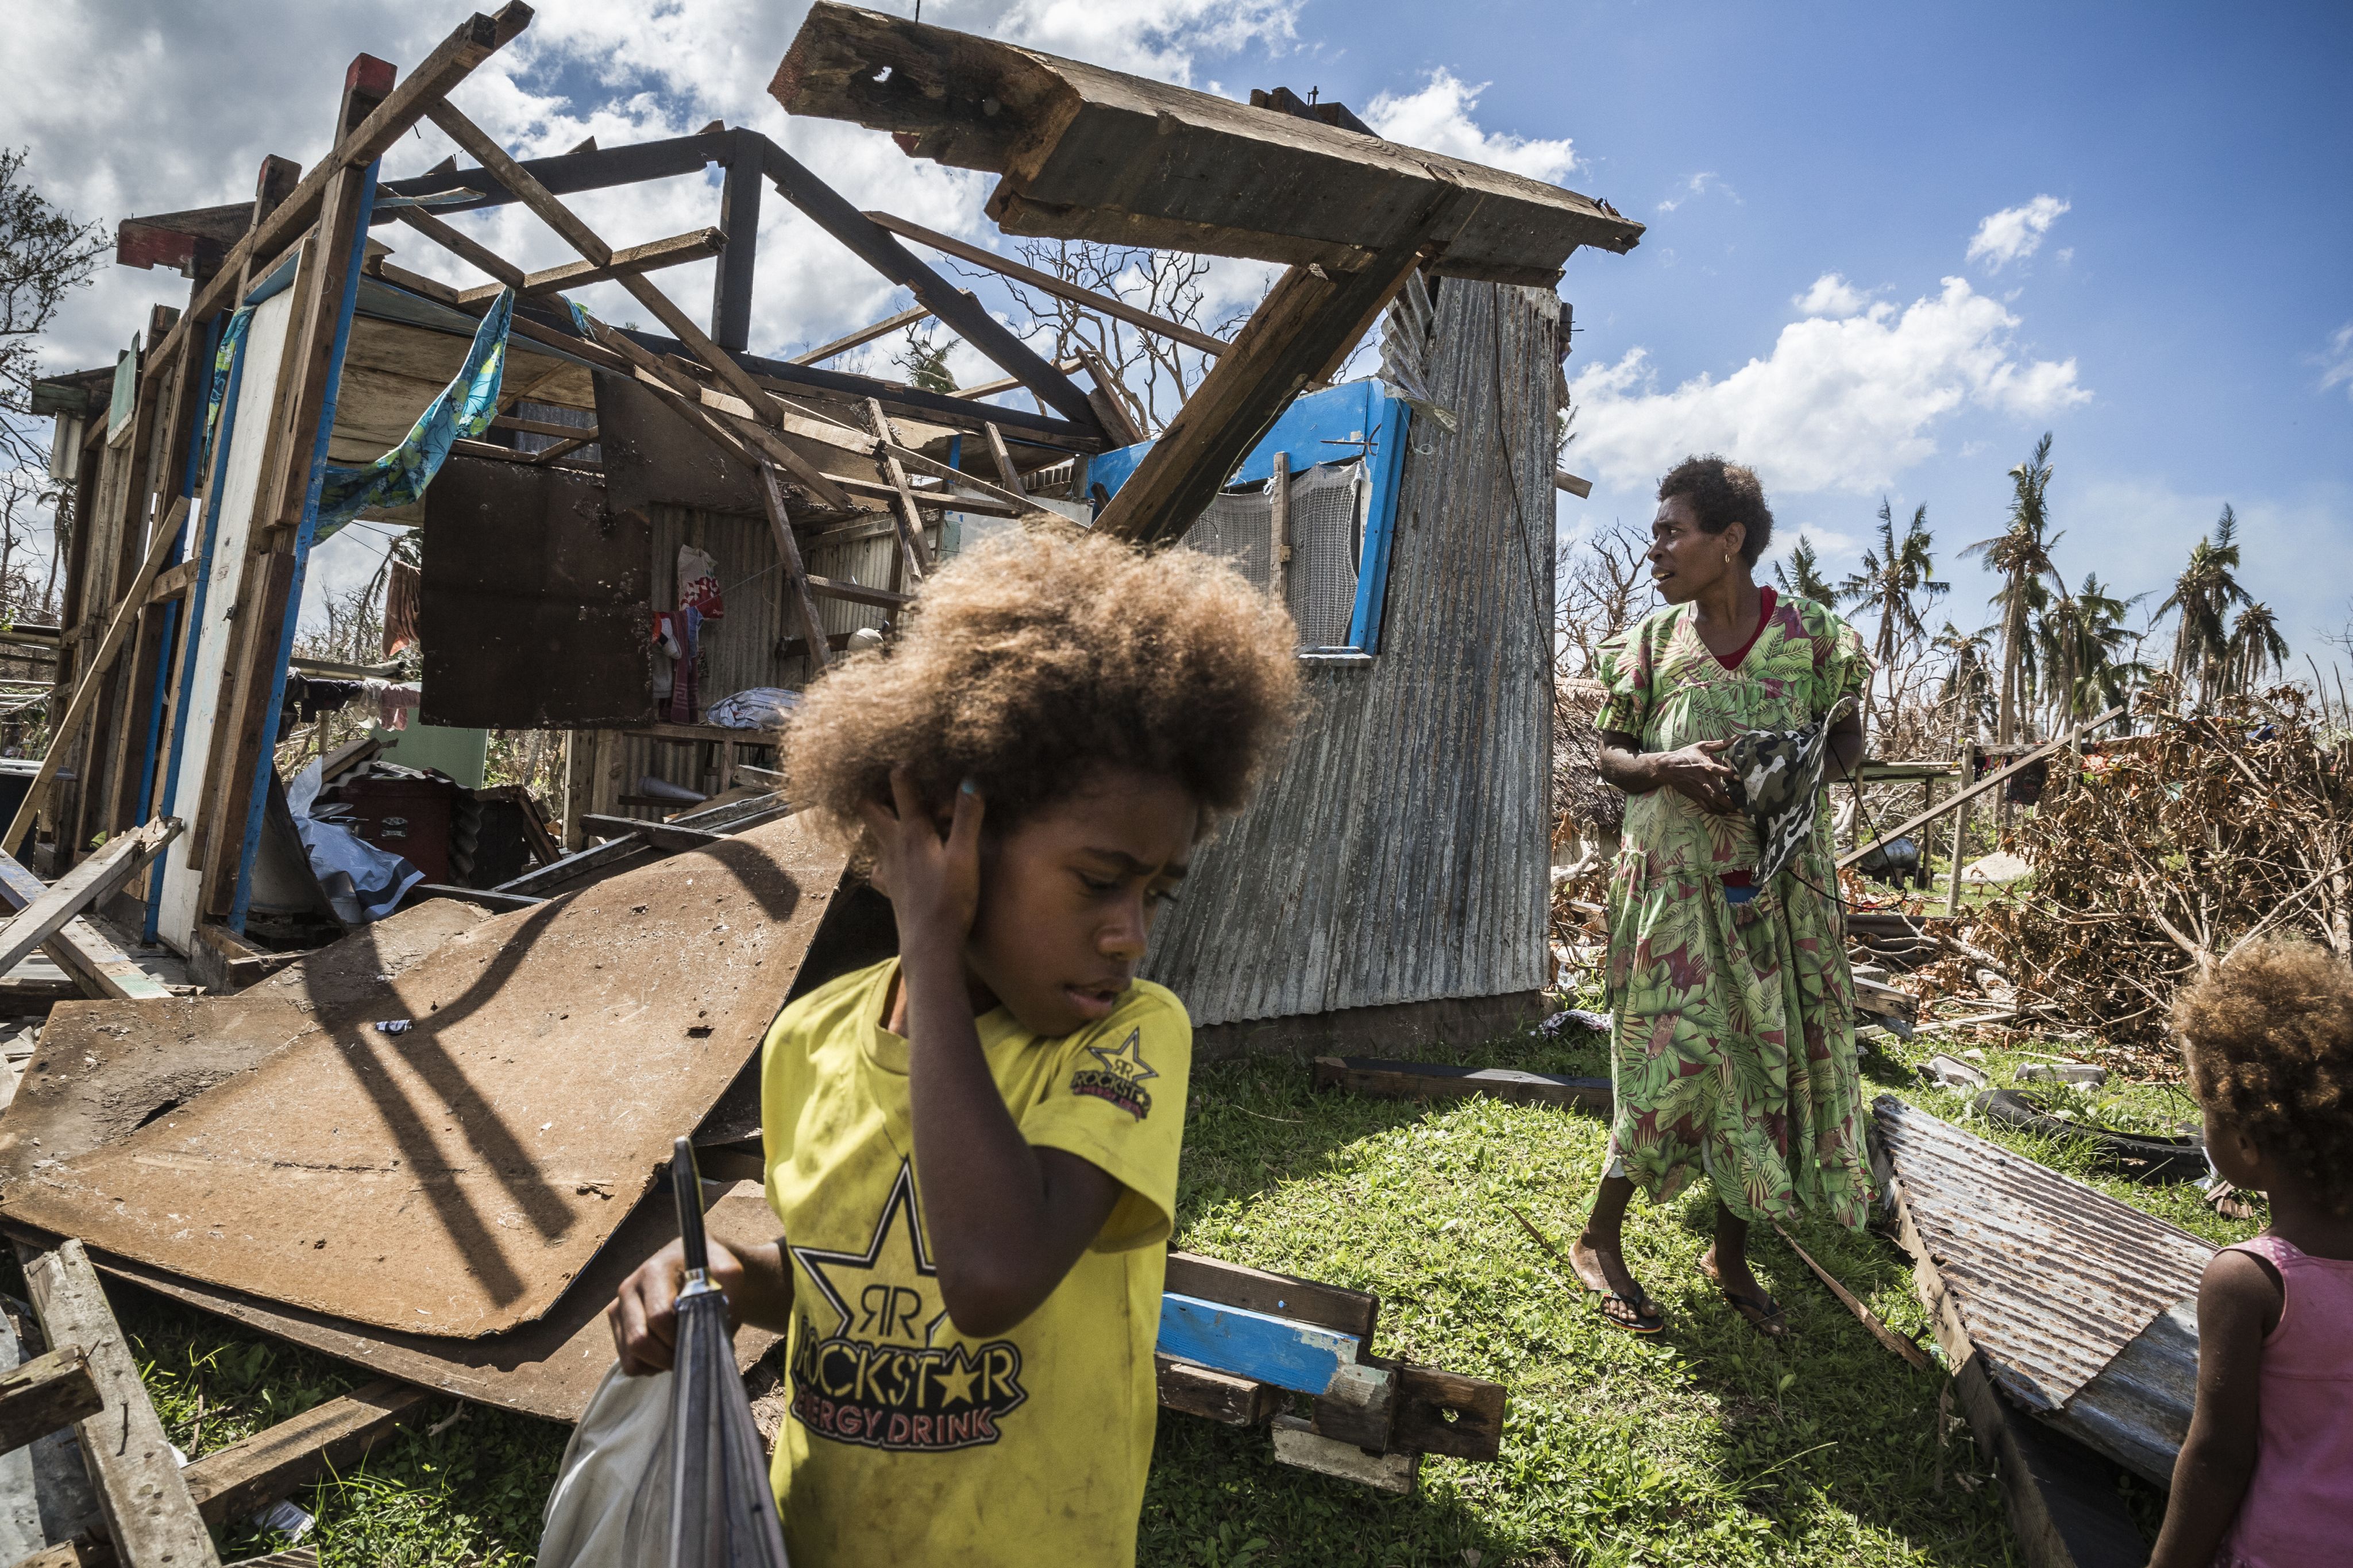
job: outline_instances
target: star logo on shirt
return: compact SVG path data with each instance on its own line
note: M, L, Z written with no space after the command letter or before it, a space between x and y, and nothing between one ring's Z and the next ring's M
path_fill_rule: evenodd
M1139 1122L1148 1115L1152 1101L1150 1093L1143 1086L1145 1081L1161 1076L1142 1057L1139 1027L1134 1028L1115 1048L1092 1045L1084 1048L1099 1066L1074 1071L1069 1088L1073 1096L1101 1099L1128 1112Z
M876 1342L912 1345L929 1345L947 1315L935 1285L936 1267L928 1253L910 1162L903 1158L864 1251L842 1252L794 1245L792 1253L839 1319L832 1333Z
M1110 1049L1098 1046L1087 1047L1087 1051L1108 1071L1134 1085L1160 1076L1142 1058L1140 1045L1140 1026L1133 1029L1119 1046Z

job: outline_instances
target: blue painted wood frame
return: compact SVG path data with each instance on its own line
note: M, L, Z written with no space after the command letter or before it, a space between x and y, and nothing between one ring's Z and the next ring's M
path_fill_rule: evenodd
M1288 453L1294 474L1310 466L1363 457L1370 496L1359 557L1357 598L1352 613L1348 647L1366 653L1378 652L1390 550L1410 416L1403 401L1389 396L1377 379L1349 382L1295 399L1246 457L1228 483L1234 486L1270 479L1275 453ZM1092 458L1087 479L1113 495L1127 481L1154 443L1146 440Z
M195 549L200 568L188 591L187 633L183 639L178 695L174 705L174 724L158 815L174 816L196 665L197 645L204 624L224 485L210 483ZM208 453L203 430L192 444L192 467L209 456L215 475L225 475L229 449L235 437L248 338L240 338L225 375L226 384L219 416L209 438L218 443L217 450ZM159 940L160 910L164 880L161 860L150 879L143 926L143 940L151 945ZM216 344L224 326L216 321L210 334Z
M233 933L243 935L250 902L252 876L264 823L290 658L299 623L309 555L318 524L318 509L339 397L341 378L357 300L370 225L364 221L355 225L331 352L325 391L311 452L302 516L297 531L289 602L273 665L269 696L261 718L262 736L250 792L232 902L227 925ZM363 215L372 210L380 165L371 162L363 174L357 208Z
M1322 1395L1341 1368L1357 1362L1362 1342L1355 1336L1280 1317L1171 1292L1164 1294L1156 1349L1161 1354L1305 1394Z

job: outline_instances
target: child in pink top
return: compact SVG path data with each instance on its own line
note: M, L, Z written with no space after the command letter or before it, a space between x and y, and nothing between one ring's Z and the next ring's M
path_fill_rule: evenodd
M2237 1186L2268 1193L2274 1224L2261 1237L2217 1253L2203 1274L2199 1298L2200 1362L2196 1408L2174 1472L2168 1508L2150 1568L2273 1568L2353 1562L2353 969L2316 945L2266 944L2227 961L2185 988L2174 1009L2214 1167Z

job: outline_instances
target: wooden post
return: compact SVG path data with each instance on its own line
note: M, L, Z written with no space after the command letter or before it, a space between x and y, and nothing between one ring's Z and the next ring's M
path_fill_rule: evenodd
M1273 454L1270 481L1271 574L1275 599L1287 610L1290 605L1290 563L1293 552L1290 542L1290 454L1286 451Z
M1957 784L1956 795L1958 798L1953 813L1953 839L1947 906L1947 915L1957 915L1960 907L1961 876L1970 799L1966 793L1975 756L1976 746L1965 743L1962 750L1961 774Z
M878 399L867 399L871 425L881 444L876 452L877 466L897 492L897 510L893 515L901 547L900 570L893 573L892 591L907 592L922 583L926 574L923 527L904 468L892 447L901 445Z
M1004 489L1017 496L1027 497L1026 488L1011 458L1001 431L997 425L992 421L984 423L983 429L989 451Z
M821 619L792 528L781 484L773 468L763 465L760 468L764 503L776 538L781 568L792 605L797 610L807 643L810 669L820 672L829 667L831 657Z
M96 1274L79 1241L68 1238L55 1250L26 1258L25 1278L46 1338L52 1345L79 1344L89 1355L90 1371L105 1401L101 1412L79 1423L79 1445L117 1553L131 1567L216 1568L219 1559Z
M748 351L761 200L765 179L758 132L734 132L723 181L720 226L728 241L714 269L711 337L719 347L737 353Z

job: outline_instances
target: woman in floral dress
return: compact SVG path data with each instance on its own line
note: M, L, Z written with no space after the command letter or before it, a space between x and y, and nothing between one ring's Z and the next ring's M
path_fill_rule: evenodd
M1704 1173L1718 1196L1715 1243L1701 1267L1740 1315L1776 1338L1786 1331L1780 1309L1750 1273L1745 1246L1751 1223L1814 1213L1859 1227L1871 1199L1849 974L1824 805L1814 832L1767 886L1752 886L1758 836L1726 789L1733 773L1719 756L1743 731L1800 729L1831 717L1826 777L1845 777L1860 760L1864 738L1852 705L1870 672L1858 634L1825 605L1758 586L1752 574L1770 538L1771 516L1754 472L1712 457L1686 459L1662 480L1649 563L1666 605L1610 642L1602 654L1601 776L1630 796L1608 911L1615 1115L1599 1194L1571 1261L1610 1321L1641 1333L1662 1329L1661 1309L1628 1271L1620 1247L1623 1215L1635 1189L1663 1204Z

